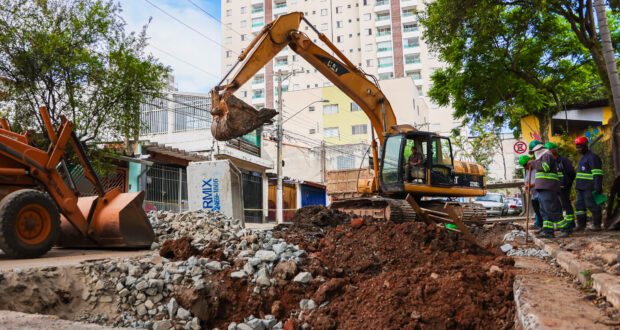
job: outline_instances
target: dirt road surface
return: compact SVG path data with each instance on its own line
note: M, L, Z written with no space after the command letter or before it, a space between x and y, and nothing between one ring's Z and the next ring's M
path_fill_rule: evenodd
M106 250L53 248L51 251L39 258L29 259L11 259L0 250L0 271L5 271L16 268L23 269L46 267L57 266L70 266L79 265L81 261L112 258L119 257L126 258L135 256L146 255L152 252L148 250Z
M121 328L114 328L102 326L94 324L88 324L63 320L51 315L31 314L9 311L0 311L0 328L5 329L81 329L123 329Z

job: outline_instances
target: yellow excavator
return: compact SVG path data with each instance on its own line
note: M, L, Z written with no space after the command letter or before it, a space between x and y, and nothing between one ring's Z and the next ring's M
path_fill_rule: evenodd
M258 111L232 94L236 91L283 49L287 46L302 57L357 104L368 117L374 130L371 144L374 174L372 178L358 180L358 190L363 197L346 199L332 203L332 208L359 215L396 221L415 220L416 214L405 198L409 193L420 205L428 209L437 209L445 206L445 198L484 196L486 192L485 171L480 165L454 161L450 139L430 132L419 131L409 124L399 125L391 106L375 79L357 67L334 45L308 21L301 12L294 12L280 17L265 26L259 34L241 54L235 64L216 87L211 90L213 123L211 129L214 137L219 140L227 140L250 132L269 121L277 112L271 108ZM486 210L479 204L451 202L464 220L480 221L486 218ZM329 53L318 46L299 28L302 20L310 27L335 55ZM411 165L406 155L412 147L416 147L416 161ZM444 201L438 201L435 197L443 197ZM380 147L374 137L375 131ZM229 78L229 83L223 84Z

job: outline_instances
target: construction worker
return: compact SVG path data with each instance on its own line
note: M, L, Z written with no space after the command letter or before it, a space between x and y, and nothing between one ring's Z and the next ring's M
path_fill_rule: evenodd
M529 191L530 202L533 209L534 209L536 220L534 224L535 227L539 228L539 234L542 230L542 216L540 212L540 206L538 198L538 194L535 188L535 171L533 171L530 178L531 164L534 158L524 155L519 158L519 163L525 170L524 176L525 186L526 191Z
M600 157L589 150L588 144L589 142L586 137L580 136L574 141L578 152L582 155L577 168L575 189L577 194L577 200L575 204L577 223L576 231L585 230L587 218L586 212L586 208L589 209L592 215L593 228L592 229L596 231L601 229L601 224L602 216L600 206L594 201L593 192L602 193L602 181L603 177L602 164Z
M536 170L535 179L535 185L538 192L543 224L543 231L542 236L546 238L554 238L554 225L562 223L562 209L559 198L560 186L560 181L558 175L557 162L549 150L541 143L535 145L532 149L536 158L532 164L532 168ZM565 226L559 229L563 232L558 237L566 237L571 234Z
M545 144L545 148L549 149L557 161L558 175L560 182L561 189L559 195L563 211L563 221L560 225L560 229L565 226L571 231L575 228L575 216L573 207L570 198L571 188L576 175L573 165L570 159L559 154L555 143L549 142Z

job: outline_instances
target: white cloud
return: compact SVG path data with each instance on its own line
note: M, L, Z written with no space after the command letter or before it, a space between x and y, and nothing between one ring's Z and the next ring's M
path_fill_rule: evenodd
M119 0L123 10L122 15L128 25L126 30L139 32L152 16L152 20L147 30L149 41L150 46L146 49L164 64L172 68L177 87L181 91L206 93L219 82L221 75L221 46L208 40L165 14L145 1L141 0ZM161 9L212 39L221 43L221 27L219 23L186 1L175 1L149 0ZM219 17L219 7L215 4L206 1L192 0L197 4L214 16ZM203 70L212 73L213 75L206 74Z

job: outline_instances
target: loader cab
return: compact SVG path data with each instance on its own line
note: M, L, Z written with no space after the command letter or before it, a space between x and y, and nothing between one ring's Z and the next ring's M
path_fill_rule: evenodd
M382 153L381 172L381 187L383 192L407 192L406 186L433 186L448 187L454 185L454 163L450 139L430 132L411 131L407 133L390 135L386 139Z

